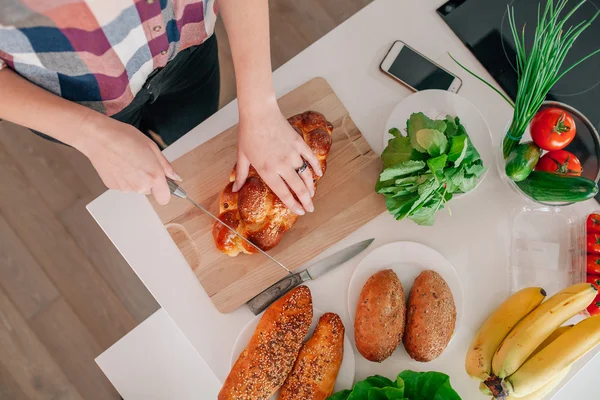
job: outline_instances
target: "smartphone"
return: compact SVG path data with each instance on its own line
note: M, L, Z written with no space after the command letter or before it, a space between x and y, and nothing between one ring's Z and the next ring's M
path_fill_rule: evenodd
M415 91L430 89L436 89L445 90L456 93L462 85L461 79L415 50L403 42L398 40L392 46L384 59L380 65L380 69L386 74Z

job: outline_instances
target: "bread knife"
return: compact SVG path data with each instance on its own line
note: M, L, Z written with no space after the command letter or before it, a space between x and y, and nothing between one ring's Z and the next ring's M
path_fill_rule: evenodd
M176 197L187 200L188 201L207 215L224 226L230 231L244 241L249 244L272 261L274 262L286 271L289 275L293 276L294 274L284 265L280 262L275 259L239 233L234 229L221 220L206 209L187 196L187 194L184 189L179 186L175 181L167 177L167 180L171 194Z
M286 277L271 286L247 302L246 304L255 315L258 315L279 298L292 289L302 283L309 280L313 280L348 261L366 249L375 239L371 238L352 245L335 253L312 265L304 270Z

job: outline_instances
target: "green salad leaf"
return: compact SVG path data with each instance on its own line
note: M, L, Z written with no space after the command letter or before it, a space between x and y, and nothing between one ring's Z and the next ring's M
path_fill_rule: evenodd
M417 140L417 132L423 129L429 129L436 130L442 132L446 131L446 122L442 120L433 120L429 118L421 112L412 114L407 122L407 130L409 139L411 144L413 148L419 152L424 153L428 151L420 145Z
M454 167L458 167L466 157L469 143L467 135L457 135L451 138L451 144L448 155L448 160L454 163Z
M380 175L380 180L388 180L396 178L410 174L421 170L425 168L425 162L421 161L406 161L398 164L392 167L384 169Z
M369 377L362 381L356 383L352 390L344 390L336 393L329 397L328 400L462 400L457 393L451 386L449 377L445 374L437 372L417 372L408 370L400 373L394 381L378 375Z
M426 155L415 150L411 145L409 137L398 136L388 141L388 145L384 150L381 157L385 167L391 167L399 163L411 160L422 160L426 158ZM392 128L390 132L394 131ZM395 131L399 131L396 128Z
M420 129L416 134L416 139L418 143L430 156L435 157L445 153L448 142L448 140L444 134L444 133L434 129Z
M441 155L437 157L428 159L427 161L427 165L432 173L436 175L438 175L442 173L445 167L448 157L448 155L444 154Z
M393 138L389 140L388 145L382 154L384 168L374 189L385 197L388 210L398 220L408 217L420 225L433 225L436 213L457 193L465 193L474 189L486 170L483 164L479 153L472 143L468 134L458 117L447 116L442 120L432 120L422 113L413 113L408 120L406 132L408 136L404 136L401 130L393 128L389 131Z
M458 127L460 123L460 121L458 117L455 118L449 115L447 115L445 121L447 126L446 129L445 134L446 134L448 138L450 138L458 134Z

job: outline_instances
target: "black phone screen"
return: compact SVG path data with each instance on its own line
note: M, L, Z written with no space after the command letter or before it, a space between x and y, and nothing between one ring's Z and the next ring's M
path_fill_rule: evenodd
M419 91L429 89L433 89L448 90L452 83L455 77L448 73L405 45L401 50L389 69L389 73L393 75Z

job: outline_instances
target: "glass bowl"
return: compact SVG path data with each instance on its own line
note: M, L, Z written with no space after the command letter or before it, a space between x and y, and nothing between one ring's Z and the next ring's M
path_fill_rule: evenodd
M577 131L573 141L564 149L574 154L580 161L583 168L582 176L592 180L597 183L600 178L600 137L596 128L583 114L576 109L566 104L555 101L545 101L540 110L551 107L559 108L568 112L573 118L575 122ZM536 203L551 206L566 206L572 204L572 202L543 202L535 200L521 190L505 173L505 167L506 163L503 155L502 142L510 125L510 121L505 129L500 142L497 147L497 167L502 180L517 193ZM523 136L521 143L531 141L531 135L528 127Z

